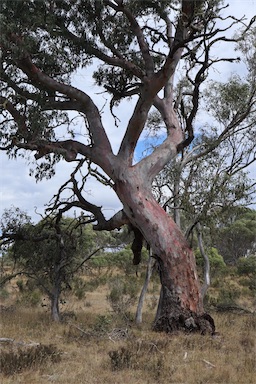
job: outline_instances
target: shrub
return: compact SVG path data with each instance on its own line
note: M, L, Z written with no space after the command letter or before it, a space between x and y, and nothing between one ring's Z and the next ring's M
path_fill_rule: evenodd
M16 284L19 290L19 292L23 293L25 289L24 280L20 279L18 280L17 280Z
M168 344L168 340L158 340L148 341L140 339L136 340L132 340L127 342L125 346L126 347L122 346L115 350L109 352L111 367L113 371L118 371L126 369L130 369L134 370L138 369L151 374L155 381L156 382L162 382L161 377L166 368L165 365L166 360L165 359L164 352Z
M111 361L111 367L113 371L117 370L121 370L127 368L132 368L132 361L133 353L129 349L122 347L118 350L110 351L109 354Z
M111 323L112 323L112 319L108 316L104 315L98 315L96 319L95 323L93 327L93 331L96 332L98 333L96 334L103 334L107 333L110 329Z
M72 283L72 289L74 293L78 300L81 300L85 298L86 284L86 283L83 279L79 277L75 277Z
M254 293L255 293L256 289L256 257L254 256L250 256L246 258L244 257L239 259L237 263L237 274L241 276L247 276L248 281L247 284L250 290Z
M10 294L9 293L5 288L1 288L0 291L0 299L4 300L8 298Z
M18 299L18 303L24 304L27 305L34 307L40 304L42 300L42 296L41 292L37 289L33 290L35 291L31 291L25 290Z
M117 276L109 282L110 291L107 298L114 312L120 315L126 315L128 310L136 301L139 288L138 284L134 280L130 279L126 279L122 277Z
M226 270L226 265L222 256L219 254L217 249L213 247L211 247L206 249L206 253L208 256L210 264L211 272L211 277L224 273ZM197 248L195 252L196 262L198 266L202 271L204 267L204 260L199 249Z
M236 287L232 284L228 284L227 282L226 286L224 286L220 289L217 301L217 305L220 306L224 306L235 305L236 303L236 299L238 299L239 298L241 294L241 290Z
M238 275L245 275L249 276L254 275L255 278L256 276L256 257L254 256L250 256L248 257L243 257L238 260L237 265L237 271Z
M29 369L33 367L37 367L49 361L56 363L61 360L60 353L54 345L45 345L41 344L39 345L33 346L23 349L20 348L15 351L2 351L0 359L0 364L1 372L5 375L10 375L22 372L24 370Z

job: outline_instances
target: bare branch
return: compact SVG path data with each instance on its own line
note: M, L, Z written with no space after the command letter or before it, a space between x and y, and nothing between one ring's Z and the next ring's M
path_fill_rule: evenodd
M11 115L16 123L18 127L18 132L23 136L27 134L28 128L26 124L26 119L14 106L7 98L0 96L0 104L2 107L2 108L7 110Z
M103 221L93 226L94 229L97 230L105 230L109 231L115 229L121 228L123 225L127 224L131 223L130 222L127 216L123 210L121 210L115 214L111 219Z
M144 37L142 30L133 14L129 8L123 4L120 4L117 8L112 2L108 0L104 0L105 3L110 6L114 9L120 11L122 11L126 16L129 21L134 34L137 38L141 53L144 60L144 63L146 71L146 75L150 75L153 74L154 70L154 62L150 54L150 52L148 44L145 38Z
M87 53L93 55L104 62L110 65L120 67L126 69L130 71L139 78L141 78L145 75L143 71L137 66L133 63L128 61L121 57L121 55L116 53L113 47L111 49L112 53L115 53L118 57L111 57L107 55L100 50L87 43L87 41L83 38L78 37L69 30L59 21L58 24L62 31L63 35L67 37L67 38L85 49Z

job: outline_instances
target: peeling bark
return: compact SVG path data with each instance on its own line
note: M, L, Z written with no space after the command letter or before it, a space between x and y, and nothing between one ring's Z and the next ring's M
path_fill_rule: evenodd
M195 258L192 251L189 247L185 238L179 228L154 199L150 190L146 190L142 188L135 188L139 183L140 175L132 170L132 175L127 173L126 179L116 183L116 192L124 205L124 210L133 225L140 229L144 237L149 244L156 259L158 260L160 272L160 276L163 292L161 311L157 320L153 326L155 330L169 332L179 329L191 331L199 331L203 333L209 332L214 333L214 323L212 319L209 315L204 313L203 303L199 280L197 275Z

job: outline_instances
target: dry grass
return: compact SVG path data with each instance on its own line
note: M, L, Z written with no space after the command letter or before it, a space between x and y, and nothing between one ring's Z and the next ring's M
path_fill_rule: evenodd
M249 384L255 382L256 368L255 334L256 328L256 318L252 315L224 314L215 314L216 328L220 335L213 337L207 336L178 334L168 335L155 333L150 330L152 319L150 314L144 314L144 326L138 327L131 325L128 330L128 336L121 340L111 331L117 327L127 327L115 319L109 314L105 298L106 294L103 288L87 296L86 301L90 300L91 306L87 306L74 302L69 304L71 309L76 310L77 320L72 319L67 323L58 324L51 322L47 313L41 308L34 309L18 307L12 312L4 311L1 315L1 337L11 338L28 343L32 341L46 345L53 345L62 352L60 362L47 361L30 369L25 369L21 373L7 376L0 376L0 382L4 384L22 383L27 384L59 383L66 384L112 384L116 383L129 384L177 383L192 384L213 384L217 383L226 384Z

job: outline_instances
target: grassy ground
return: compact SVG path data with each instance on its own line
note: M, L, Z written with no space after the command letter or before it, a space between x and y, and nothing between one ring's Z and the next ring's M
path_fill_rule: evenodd
M41 383L86 384L151 384L156 383L213 384L217 383L226 384L249 384L255 382L256 372L256 355L255 344L256 316L249 314L245 315L226 313L212 313L216 323L217 335L213 337L209 336L176 334L170 335L151 332L152 314L145 312L143 325L139 327L132 323L127 327L124 321L111 314L106 298L106 292L103 286L99 290L87 294L86 301L72 301L67 304L67 310L73 310L76 314L76 318L70 318L64 323L57 324L52 322L44 308L31 308L18 305L9 310L3 310L1 314L1 337L15 339L10 344L1 343L2 354L6 359L2 368L4 371L8 364L14 365L14 360L8 360L7 351L20 358L21 372L7 375L0 375L0 382L4 384L37 384ZM32 354L32 366L25 367L26 361L22 353L26 350L28 355L34 347L18 344L17 342L28 344L34 342L49 346L60 359L55 359L41 355L41 360Z

